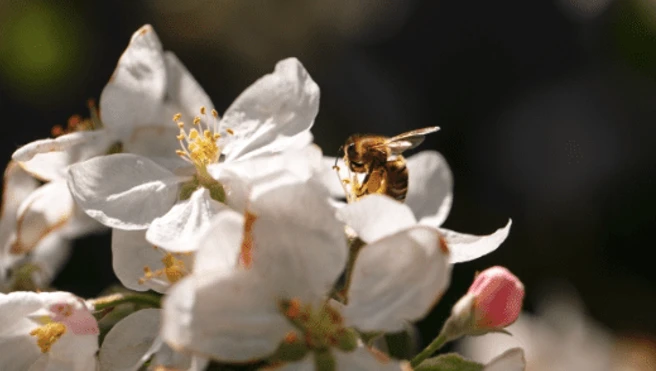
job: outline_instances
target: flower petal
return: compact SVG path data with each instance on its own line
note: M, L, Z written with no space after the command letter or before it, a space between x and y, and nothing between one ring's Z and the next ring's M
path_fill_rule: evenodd
M341 208L337 212L337 216L344 222L354 230L363 241L369 243L394 234L415 225L416 221L412 212L409 207L387 196L374 194L366 196L356 202L347 205Z
M251 157L267 153L278 152L295 145L298 141L297 135L308 136L303 133L311 128L319 108L319 88L298 60L294 58L290 58L278 62L273 73L262 77L243 92L228 109L220 123L220 131L224 132L228 129L232 129L235 134L226 144L224 151L227 161L239 158Z
M403 330L405 321L415 321L426 315L448 287L451 269L448 260L448 251L436 229L424 226L417 226L377 241L362 248L358 255L353 269L351 285L348 294L348 304L343 312L347 322L363 331L382 331L391 332Z
M168 51L164 53L164 59L166 67L166 79L167 83L166 90L168 110L165 122L177 130L177 126L171 124L170 119L174 113L181 113L183 119L191 121L193 117L198 116L201 107L205 107L208 112L214 108L212 102L203 89L174 53Z
M238 259L241 249L241 245L244 238L243 234L244 228L244 216L230 209L225 209L213 218L211 222L207 225L204 233L200 233L196 242L197 246L196 260L194 266L194 275L201 275L219 272L232 272L236 268Z
M16 230L16 239L11 248L12 253L17 254L28 252L35 248L40 241L49 234L56 231L62 231L72 217L74 212L75 204L69 192L65 181L61 180L47 183L31 193L29 197L24 200L18 211Z
M70 190L77 202L89 215L105 225L115 228L130 230L146 228L156 218L166 213L174 204L178 196L178 180L175 175L147 158L130 154L116 154L107 156L98 157L73 165L69 169L68 183Z
M9 248L8 243L16 229L16 219L19 207L30 194L39 187L39 182L24 170L14 161L10 161L5 169L3 181L2 201L0 215L0 251L4 251Z
M90 131L80 131L67 134L54 138L38 140L25 145L14 152L12 158L20 163L25 170L34 176L45 181L64 178L66 174L66 167L72 164L99 155L106 153L111 143L116 140L105 129Z
M146 267L151 271L156 271L161 270L165 267L163 260L167 255L166 251L160 248L155 247L145 239L146 230L138 231L127 231L116 229L112 229L112 255L114 272L124 286L130 289L138 291L146 291L150 289L158 292L163 293L174 283L166 274L161 274L151 278L146 279L145 272ZM176 256L191 272L193 256Z
M99 358L101 369L105 370L124 371L136 371L143 363L147 361L156 350L152 348L158 337L161 320L161 309L143 309L129 315L114 325L105 337L99 353Z
M48 286L63 267L70 256L72 247L72 243L69 239L63 238L56 233L51 233L43 239L33 250L29 256L29 262L39 268L33 274L32 279L37 287L44 288Z
M118 64L110 80L103 90L100 97L101 117L105 126L117 133L120 138L128 137L134 127L143 124L151 124L153 119L162 109L162 103L165 99L166 79L166 68L161 44L155 32L150 25L145 25L133 34L129 45L119 60Z
M513 348L506 351L491 361L484 367L482 371L525 371L526 363L523 350L520 348Z
M322 160L322 171L320 171L318 175L322 183L329 189L331 196L336 198L343 199L346 197L344 188L341 183L340 179L348 179L348 170L341 158L336 161L335 157L325 156ZM339 172L333 168L335 165L339 167Z
M440 228L440 232L442 232L449 248L450 252L450 262L453 264L470 261L488 254L494 251L504 242L508 235L513 221L509 219L505 227L499 229L492 234L483 236L470 235Z
M152 160L158 164L172 171L178 168L189 166L189 164L183 160L176 154L176 150L180 148L179 143L176 137L179 133L179 128L173 124L169 127L158 125L144 126L135 127L131 133L129 138L125 139L123 148L124 152L146 157ZM169 117L166 122L171 123Z
M423 151L407 159L407 165L409 177L407 196L405 202L413 211L416 218L424 224L439 227L446 219L451 208L452 200L453 177L450 169L445 159L438 153L434 151Z
M187 200L181 201L172 207L171 210L161 217L156 218L151 224L146 234L146 239L153 244L166 249L171 252L186 252L193 251L197 248L191 243L201 230L208 225L212 217L228 207L226 205L211 199L209 189L201 187L192 193L191 197Z
M342 223L336 220L333 209L329 203L329 195L326 189L314 182L299 182L272 189L253 198L249 210L256 218L252 226L253 248L253 267L263 276L277 282L285 297L297 297L307 303L324 296L331 288L345 267L348 251Z
M171 288L163 303L163 324L161 332L164 339L173 349L183 349L208 356L218 360L242 362L258 359L273 353L286 333L293 330L292 326L279 312L276 299L271 293L271 282L260 278L249 271L241 270L232 275L197 276L193 275L182 280Z

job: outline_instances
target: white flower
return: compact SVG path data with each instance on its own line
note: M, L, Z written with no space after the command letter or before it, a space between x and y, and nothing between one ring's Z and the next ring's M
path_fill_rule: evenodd
M511 220L502 228L489 235L479 236L461 233L440 227L447 217L451 208L453 183L452 174L446 161L440 154L434 151L423 151L406 159L409 177L408 182L408 192L404 203L420 224L438 228L444 237L451 252L450 257L451 263L458 263L473 260L490 253L497 249L507 237L511 226ZM324 157L324 170L321 176L321 180L330 190L333 197L344 198L344 189L340 183L338 177L332 168L336 158ZM339 166L341 179L347 178L348 174L345 164L340 159ZM336 207L344 207L343 203L336 202ZM381 222L379 225L381 229L385 228ZM395 220L390 220L393 225Z
M173 171L146 157L125 153L94 158L71 167L69 173L69 185L76 200L88 214L107 226L127 230L138 230L150 227L149 239L158 245L182 245L175 238L171 239L172 230L181 234L197 229L192 225L180 225L179 214L196 213L197 217L189 219L190 224L199 223L205 216L214 214L219 202L230 201L230 192L237 191L230 185L239 163L257 156L274 154L290 148L300 148L311 139L309 131L318 110L319 89L297 59L287 59L278 63L274 72L261 78L238 97L219 122L216 111L202 117L191 118L196 127L185 132L183 122L178 122L180 133L177 137L183 148L177 152L189 163L187 167ZM193 190L204 188L211 191L201 197L189 197ZM201 113L207 113L204 107ZM222 155L226 160L220 161Z
M65 292L34 293L30 292L15 292L8 294L0 294L0 353L0 370L59 370L84 371L95 370L97 362L95 353L98 349L98 325L89 308L83 300Z
M48 233L37 241L35 245L26 251L25 244L16 242L25 240L26 231L33 227L38 230L40 226L24 226L26 216L33 215L33 211L29 211L34 204L32 195L40 189L38 181L26 172L14 162L10 162L5 170L3 196L0 214L0 291L9 291L17 289L34 289L47 287L56 274L67 260L70 249L70 241L62 237L60 230Z
M200 357L186 355L176 352L163 343L159 335L161 320L161 309L142 309L126 317L113 326L104 339L99 354L99 361L101 370L116 371L137 371L147 360L152 359L150 363L151 367L159 366L182 371L188 371L203 370L208 362Z
M361 345L349 325L362 330L395 331L403 326L404 321L419 319L442 293L448 284L449 266L446 252L441 246L437 230L422 226L396 234L385 240L362 248L353 268L349 304L345 306L327 299L331 288L344 269L347 255L343 225L336 220L325 190L310 182L290 184L261 192L253 197L245 217L233 211L226 211L216 216L201 239L194 272L171 288L164 302L163 338L175 349L184 349L227 362L243 362L267 357L285 346L300 346L308 351L305 358L281 369L314 369L314 362L321 362L323 356L333 360L340 370L357 370L402 369L405 364L374 353Z
M337 211L339 218L352 228L362 241L367 244L359 252L354 266L349 289L347 293L348 303L344 310L344 315L348 323L364 331L383 330L387 332L402 331L405 321L414 321L422 318L428 313L448 287L451 269L449 251L440 233L436 228L417 224L409 207L382 195L369 195L357 202L345 206Z

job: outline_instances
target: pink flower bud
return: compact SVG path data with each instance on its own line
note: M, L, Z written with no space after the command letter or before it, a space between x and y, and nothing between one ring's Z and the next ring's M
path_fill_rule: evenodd
M473 296L473 307L474 323L476 327L480 329L497 328L503 328L513 323L518 317L521 311L525 291L524 286L519 279L504 267L496 266L487 269L477 275L473 283L468 291L467 296Z

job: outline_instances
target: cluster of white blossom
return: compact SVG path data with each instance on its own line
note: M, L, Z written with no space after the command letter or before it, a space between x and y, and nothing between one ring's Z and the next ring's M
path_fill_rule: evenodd
M251 84L221 116L205 92L173 53L164 50L152 27L146 25L136 32L121 58L88 121L75 120L55 138L35 141L17 150L6 171L0 225L0 281L6 294L0 294L0 370L199 370L234 365L247 369L313 370L410 370L416 364L389 356L371 340L403 330L406 324L425 317L449 286L452 265L478 258L495 250L507 237L511 223L487 236L473 236L441 228L452 204L452 176L446 161L435 151L425 151L408 158L409 186L405 203L375 193L345 205L343 188L332 166L336 159L323 156L310 132L319 109L319 88L298 60L291 58L278 62L273 71ZM134 311L103 332L96 321L131 296L118 295L85 301L69 293L18 291L45 288L65 260L70 239L105 227L112 228L113 271L126 288L136 291L155 291L162 304ZM522 351L509 351L480 370L523 370ZM504 328L493 323L472 328L483 317L469 309L454 311L454 318L469 318L467 333ZM429 363L420 363L415 370L440 370ZM477 301L480 290L464 298Z

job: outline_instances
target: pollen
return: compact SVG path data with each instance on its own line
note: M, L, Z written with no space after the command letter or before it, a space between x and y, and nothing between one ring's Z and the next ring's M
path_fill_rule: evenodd
M216 142L221 136L218 130L218 113L213 109L211 113L211 118L207 115L207 111L205 107L200 107L200 115L193 118L193 127L189 131L185 130L185 124L181 120L182 116L179 112L173 116L173 120L180 129L179 133L176 137L180 144L181 149L176 151L178 155L198 168L205 168L207 165L218 162L221 154L221 150ZM231 133L232 129L227 129L226 132Z
M65 334L67 329L65 325L61 323L57 322L51 322L49 323L38 327L31 331L29 335L36 337L37 341L37 345L41 350L42 353L47 353L55 342Z
M167 252L161 260L163 268L154 270L148 266L143 267L144 275L137 281L142 285L148 281L156 279L163 279L172 284L178 281L190 273L189 272L184 261L180 257L187 254L182 253L176 254Z

